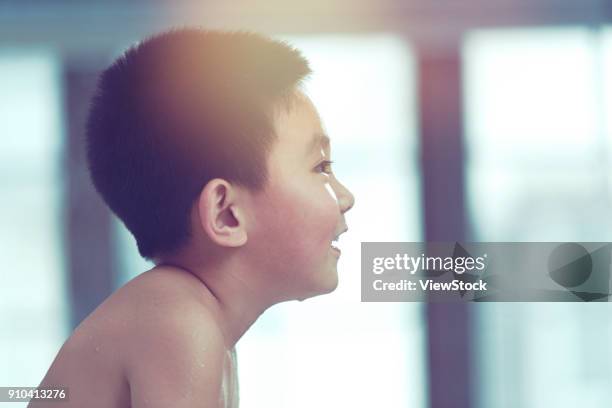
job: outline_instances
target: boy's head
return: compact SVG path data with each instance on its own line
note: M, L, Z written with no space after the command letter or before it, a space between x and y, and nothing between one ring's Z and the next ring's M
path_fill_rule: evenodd
M186 243L190 235L190 208L203 187L211 179L219 177L253 190L261 190L268 178L266 160L276 136L273 127L273 109L280 104L289 104L296 88L310 72L308 64L298 51L284 43L268 39L255 33L211 31L185 28L173 30L150 38L129 49L102 73L91 107L87 125L87 151L91 177L96 188L111 209L125 224L135 237L142 256L149 258L176 250Z
M249 241L248 259L257 270L278 270L282 280L283 270L289 266L300 269L291 279L300 276L312 280L312 274L322 273L310 288L312 294L333 289L337 274L321 272L335 268L338 252L330 248L331 240L346 229L343 215L353 204L353 196L336 179L329 169L330 146L315 107L300 89L301 82L310 72L307 61L291 46L253 33L181 29L155 36L128 51L102 74L88 122L88 159L94 184L106 202L135 236L141 256L159 259L184 247L195 237L202 243L202 236L218 247L239 247ZM299 286L295 281L285 285Z

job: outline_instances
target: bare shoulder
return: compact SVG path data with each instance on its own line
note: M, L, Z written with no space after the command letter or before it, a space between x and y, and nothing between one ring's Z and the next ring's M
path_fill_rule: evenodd
M104 313L97 310L81 323L69 338L65 341L40 384L41 387L50 386L59 386L68 388L69 400L61 405L66 408L88 406L93 408L102 407L115 407L124 406L129 399L129 388L123 371L122 362L123 351L120 337L116 334L120 331L109 323L112 318L108 321L103 320ZM38 407L43 408L54 406L52 402L41 401L29 403L28 407Z
M81 323L60 350L40 385L61 384L69 387L71 406L125 406L131 403L132 407L146 406L151 408L166 406L181 407L181 398L187 406L192 406L190 400L199 401L199 406L216 406L221 381L226 350L223 336L212 310L207 303L200 281L185 271L157 268L140 275L119 289L108 298ZM92 395L100 395L93 404Z
M148 272L138 281L126 286L122 296L131 303L129 308L131 325L124 338L126 376L130 387L132 406L164 407L169 406L179 407L196 405L201 406L217 406L221 391L225 356L227 351L222 333L214 312L203 294L200 281L186 272L169 269L159 269Z

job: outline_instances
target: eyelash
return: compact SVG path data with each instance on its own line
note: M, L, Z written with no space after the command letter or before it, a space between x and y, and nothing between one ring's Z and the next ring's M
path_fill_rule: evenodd
M319 168L321 172L325 172L326 174L331 174L332 172L331 167L331 163L332 165L333 161L329 161L325 160L327 161L323 161L316 166L315 169L317 169L319 172ZM322 167L328 167L328 172L326 172L323 169L322 171Z

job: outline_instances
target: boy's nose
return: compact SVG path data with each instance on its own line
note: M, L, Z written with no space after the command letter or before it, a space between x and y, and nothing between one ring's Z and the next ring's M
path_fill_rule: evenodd
M344 213L350 210L354 205L355 199L352 193L341 183L337 180L337 195L341 213Z

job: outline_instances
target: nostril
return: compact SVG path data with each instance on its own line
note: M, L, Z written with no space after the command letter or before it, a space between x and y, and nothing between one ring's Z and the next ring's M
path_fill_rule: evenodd
M342 211L345 212L346 212L352 209L354 205L354 201L351 201L349 205Z

